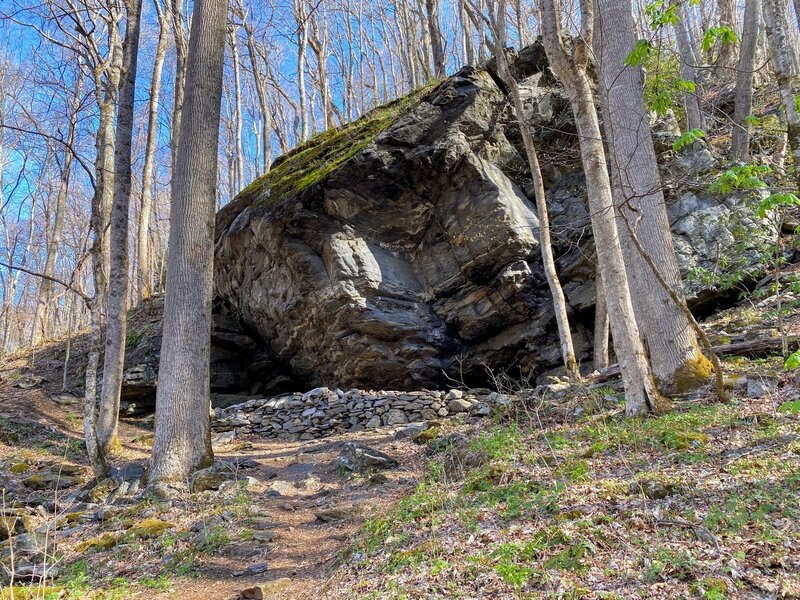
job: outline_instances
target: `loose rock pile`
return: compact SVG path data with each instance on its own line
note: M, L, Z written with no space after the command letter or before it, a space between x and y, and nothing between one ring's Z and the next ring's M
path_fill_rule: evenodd
M493 405L502 405L509 402L508 396L487 390L411 391L367 391L356 389L345 391L320 387L305 393L297 393L273 398L255 399L223 409L215 409L215 420L212 427L219 434L230 432L237 434L256 433L264 436L293 440L306 440L346 431L358 431L419 421L434 420L457 414L476 416L490 415Z

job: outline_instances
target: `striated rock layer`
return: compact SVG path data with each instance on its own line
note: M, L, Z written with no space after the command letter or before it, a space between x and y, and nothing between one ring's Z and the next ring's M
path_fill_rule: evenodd
M323 134L274 164L272 173L251 185L218 214L215 283L218 295L269 346L270 364L308 385L412 389L444 383L448 377L471 382L508 369L513 376L540 374L560 362L552 304L540 262L538 223L522 146L508 103L491 72L467 67L433 89L381 109L347 127ZM568 101L550 75L540 46L533 46L512 57L526 100L526 118L533 127L548 185L558 268L570 305L579 358L586 360L594 299L594 260L583 181ZM714 158L706 150L682 157L665 178L676 186L667 190L683 269L712 269L736 242L721 219L730 212L731 199L718 200L701 191L678 193L680 179L714 167Z

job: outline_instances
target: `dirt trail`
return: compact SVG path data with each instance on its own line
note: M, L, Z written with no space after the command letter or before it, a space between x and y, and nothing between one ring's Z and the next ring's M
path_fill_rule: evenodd
M207 491L156 509L142 502L139 514L129 515L132 521L154 515L175 525L176 544L172 549L157 540L129 547L122 543L112 550L82 553L75 550L78 544L109 529L91 523L57 532L58 552L64 564L86 559L97 587L121 578L130 582L125 598L235 599L248 586L288 577L292 585L273 597L305 599L325 597L325 582L347 548L349 537L370 514L378 514L414 486L425 463L421 448L406 440L395 440L396 427L299 442L268 440L253 435L235 438L232 443L214 449L217 459L247 466L239 476L253 478L245 491L233 497ZM18 431L20 436L0 437L0 487L6 486L10 498L29 506L53 504L53 491L32 491L22 484L23 479L44 465L61 462L87 466L82 453L81 401L61 407L52 398L56 387L46 381L31 389L18 389L16 376L0 382L0 431ZM386 453L399 461L399 466L376 475L347 473L336 461L346 441L357 441ZM118 464L146 466L153 425L147 420L122 420L120 433L124 451ZM168 589L143 588L136 581L165 577L165 565L182 550L195 551L196 559L190 572L167 571ZM205 551L197 540L197 530L209 531L221 527L225 533ZM10 467L23 462L30 466L24 473L13 474ZM264 572L240 574L248 567L267 564ZM62 499L80 486L76 485L59 493ZM60 513L70 512L76 504L60 506ZM127 523L114 534L122 536ZM275 539L265 543L264 536Z

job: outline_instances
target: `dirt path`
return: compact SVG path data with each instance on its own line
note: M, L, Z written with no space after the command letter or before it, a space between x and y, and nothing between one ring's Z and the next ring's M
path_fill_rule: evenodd
M62 529L55 534L59 558L65 566L84 560L91 590L126 582L125 598L234 599L248 586L287 577L292 582L286 589L272 597L305 599L325 597L325 582L349 544L349 537L371 515L379 513L414 486L425 463L419 447L408 441L393 438L398 428L388 428L301 442L272 441L255 436L237 437L231 443L214 449L218 459L243 466L239 477L250 482L245 491L200 493L171 504L157 506L135 499L124 503L128 520L109 524L93 523ZM19 389L16 375L0 382L0 487L7 487L7 499L32 508L40 504L53 507L53 491L32 491L22 483L24 478L48 465L62 462L87 467L82 453L81 402L61 407L51 397L54 390L46 381L31 389ZM154 516L173 524L171 542L157 539L134 543L121 543L109 550L80 552L77 544L108 532L125 540L125 530L135 521ZM344 443L355 440L388 454L399 461L399 467L376 474L359 475L347 472L336 462ZM123 420L120 427L123 452L118 464L146 466L153 425L147 420ZM86 508L76 501L67 502L68 495L79 488L78 484L59 492L56 515ZM191 568L170 567L176 556L191 555ZM267 564L264 572L242 574L248 567ZM28 465L23 473L12 473L12 465ZM212 543L197 540L211 531Z

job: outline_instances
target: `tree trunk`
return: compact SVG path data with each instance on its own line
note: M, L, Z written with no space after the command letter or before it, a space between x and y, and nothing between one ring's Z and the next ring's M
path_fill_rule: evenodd
M262 138L262 173L269 173L271 162L271 137L272 125L271 116L264 79L258 67L257 53L252 29L246 21L243 21L243 26L246 36L251 68L253 72L254 80L259 102L263 133Z
M239 59L238 44L235 25L229 29L229 37L231 49L231 60L233 64L234 90L234 110L233 119L234 131L235 171L236 181L232 191L232 199L244 186L244 156L242 142L242 134L243 124Z
M663 399L657 389L643 346L634 314L627 275L614 212L612 193L592 89L587 70L594 18L591 5L581 1L581 36L574 41L570 56L564 47L561 32L561 11L556 0L543 0L541 6L541 27L544 47L552 69L567 91L575 119L581 154L589 197L589 206L603 289L605 293L615 350L621 367L626 397L626 414L632 416L663 410Z
M531 131L526 121L523 100L517 83L512 75L505 55L506 7L506 0L498 0L496 8L490 10L490 20L494 43L494 51L499 76L510 92L513 103L531 174L539 222L539 241L545 274L553 301L554 309L559 335L562 358L568 375L575 380L580 379L580 373L575 355L573 341L570 328L565 297L558 276L553 255L547 201L540 166Z
M749 161L750 128L746 120L752 111L753 89L753 79L755 64L755 58L760 16L760 0L745 0L743 35L742 33L735 91L735 100L734 121L730 154L731 158L740 162L745 162Z
M682 5L678 3L677 12L679 19L675 24L676 40L679 54L681 78L695 85L695 92L685 92L683 96L687 120L687 130L700 129L705 130L705 122L700 102L700 90L695 69L697 64L697 58L692 45L688 29L689 25L685 10Z
M184 103L188 47L187 34L183 12L183 0L168 0L167 6L170 14L175 48L175 72L173 96L173 109L171 125L171 165L173 178L176 167L177 154L180 140L180 124Z
M609 365L609 320L605 298L602 286L601 276L598 269L595 277L596 297L594 329L593 352L593 368L596 370L606 369Z
M724 44L718 38L717 45L717 57L715 63L715 71L719 77L729 78L736 67L737 60L736 55L736 46L734 43ZM736 15L736 0L718 0L718 22L720 26L727 26L738 35L738 25Z
M167 286L164 313L163 334L157 391L155 437L152 455L149 486L152 492L158 494L169 493L169 488L186 489L188 475L194 469L212 464L213 458L210 437L209 408L209 373L214 234L217 180L217 162L227 10L227 0L198 0L194 10L189 51L186 106L182 122L181 138L194 140L180 147L173 188Z
M297 67L298 75L299 115L301 127L300 136L300 143L308 139L309 133L307 98L305 82L305 60L307 45L307 31L308 27L307 18L304 5L304 0L295 0L295 16L297 23Z
M790 48L786 37L787 25L784 19L784 12L781 8L779 0L763 0L763 12L766 35L770 51L770 58L777 80L784 110L787 127L786 139L793 158L795 173L795 180L800 188L800 118L795 102L795 92L793 88L792 81Z
M114 116L118 91L122 59L117 21L113 19L109 24L109 65L103 82L103 67L94 72L95 90L99 112L98 130L96 134L96 186L91 205L91 227L93 235L91 250L94 295L89 307L90 317L89 345L85 378L84 419L84 440L95 477L100 479L108 475L108 466L97 437L98 400L97 395L97 380L103 320L103 310L108 279L108 236L106 232L114 193L114 173L113 169L114 147Z
M152 193L155 159L158 137L158 116L162 73L166 54L169 29L169 14L161 9L160 0L153 0L158 16L159 32L151 81L148 111L148 126L141 186L142 191L137 232L137 270L138 298L147 300L152 294L152 264L149 240L153 197Z
M425 0L429 34L431 41L434 77L437 79L444 79L446 72L446 61L443 40L439 22L439 9L438 0Z
M110 239L111 252L107 296L107 320L102 389L100 399L97 428L97 439L103 454L108 455L120 448L118 437L118 421L126 336L129 271L128 246L128 225L132 179L131 162L133 127L141 11L141 0L127 0L126 9L127 19L123 53L123 80L120 88L115 149L115 169L113 204L111 216Z
M598 91L604 115L604 123L614 185L614 203L617 212L628 222L662 276L673 291L682 296L682 283L677 264L650 130L644 125L648 117L643 94L644 81L641 70L624 64L635 43L631 0L596 0L598 24L594 40L594 53L599 66L599 80ZM621 228L619 233L638 326L649 353L652 370L660 389L671 393L687 391L705 383L711 373L711 365L701 352L692 325L659 282L634 245L626 228Z
M76 80L76 88L71 109L67 140L64 152L64 161L57 195L55 215L52 233L47 243L47 251L43 273L47 277L52 278L55 274L57 259L61 244L66 210L73 155L72 148L75 140L76 128L82 93L82 77L78 76ZM36 347L40 335L46 335L49 308L52 301L54 285L52 279L43 278L39 285L37 304L33 317L31 332L31 345Z

